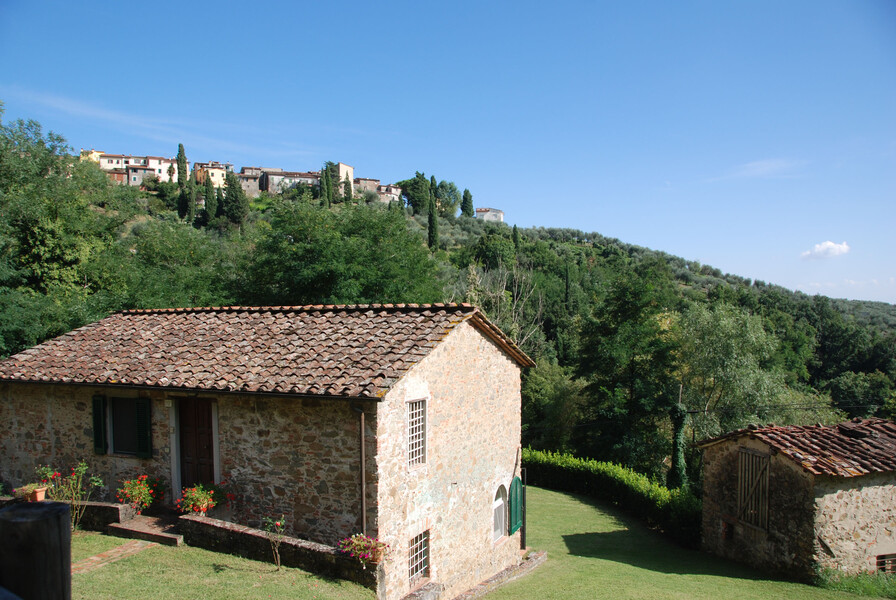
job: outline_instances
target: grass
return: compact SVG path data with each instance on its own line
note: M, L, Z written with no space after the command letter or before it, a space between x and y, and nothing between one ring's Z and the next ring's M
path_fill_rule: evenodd
M89 557L112 549L128 541L120 538L107 536L96 532L78 530L72 534L71 557L72 564Z
M180 547L154 546L117 562L105 565L89 572L72 575L72 598L96 600L144 597L160 600L169 599L212 598L216 600L270 598L354 600L371 600L375 597L372 591L350 582L316 576L301 570L284 567L278 572L273 565L185 546ZM91 547L102 551L129 541L100 535L79 535L72 539L73 557L92 552Z
M868 573L852 576L846 576L831 570L826 570L821 573L820 579L820 585L826 589L837 590L868 596L875 596L896 599L896 575L886 575L882 573Z
M528 576L512 582L488 595L488 600L630 599L699 599L736 598L740 600L778 598L793 600L843 600L861 598L852 594L772 579L749 568L697 551L686 550L668 541L612 508L586 497L529 487L527 491L529 531L527 545L548 551L548 561Z
M859 586L838 591L772 579L753 569L700 552L682 549L614 509L586 497L529 487L527 491L529 511L528 546L548 552L548 561L532 573L489 594L486 600L673 599L699 599L736 598L740 600L783 598L790 600L848 600L868 597L847 593L863 591ZM158 599L207 598L211 593L216 600L287 597L300 599L373 600L373 592L355 584L333 579L322 578L297 569L284 568L278 572L273 565L188 547L172 548L159 545L91 572L72 575L72 598L103 600L144 596ZM86 532L73 537L73 561L111 548L127 541Z

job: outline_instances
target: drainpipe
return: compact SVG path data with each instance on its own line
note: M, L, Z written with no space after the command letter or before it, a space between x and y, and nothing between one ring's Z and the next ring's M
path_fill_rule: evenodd
M361 510L362 532L366 537L367 533L367 512L366 489L366 471L365 414L362 408L353 405L351 408L360 415L360 478Z

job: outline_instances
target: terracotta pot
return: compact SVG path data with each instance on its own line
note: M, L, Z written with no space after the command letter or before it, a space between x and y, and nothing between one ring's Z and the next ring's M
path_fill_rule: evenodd
M45 487L40 487L32 490L28 496L28 502L37 502L44 501L47 488Z

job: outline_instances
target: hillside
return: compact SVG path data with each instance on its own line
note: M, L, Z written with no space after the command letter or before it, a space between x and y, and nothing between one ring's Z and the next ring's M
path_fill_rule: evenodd
M72 158L62 137L43 133L38 123L17 121L0 130L0 355L6 356L120 309L183 306L462 301L475 303L540 364L524 378L524 444L618 461L659 477L669 471L694 477L698 466L684 442L759 421L812 422L893 412L896 375L896 306L805 295L593 233L557 228L520 229L461 216L446 202L437 218L422 201L406 206L356 199L323 204L310 189L260 197L250 204L237 185L217 189L191 184L157 184L149 190L113 185L95 164ZM447 183L446 194L460 196L453 183Z

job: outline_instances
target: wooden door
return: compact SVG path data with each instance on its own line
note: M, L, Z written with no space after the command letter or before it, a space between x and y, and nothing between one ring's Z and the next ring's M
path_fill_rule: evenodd
M212 415L212 403L210 399L196 398L183 398L178 400L179 407L180 441L181 485L186 488L197 484L214 485L214 465Z

